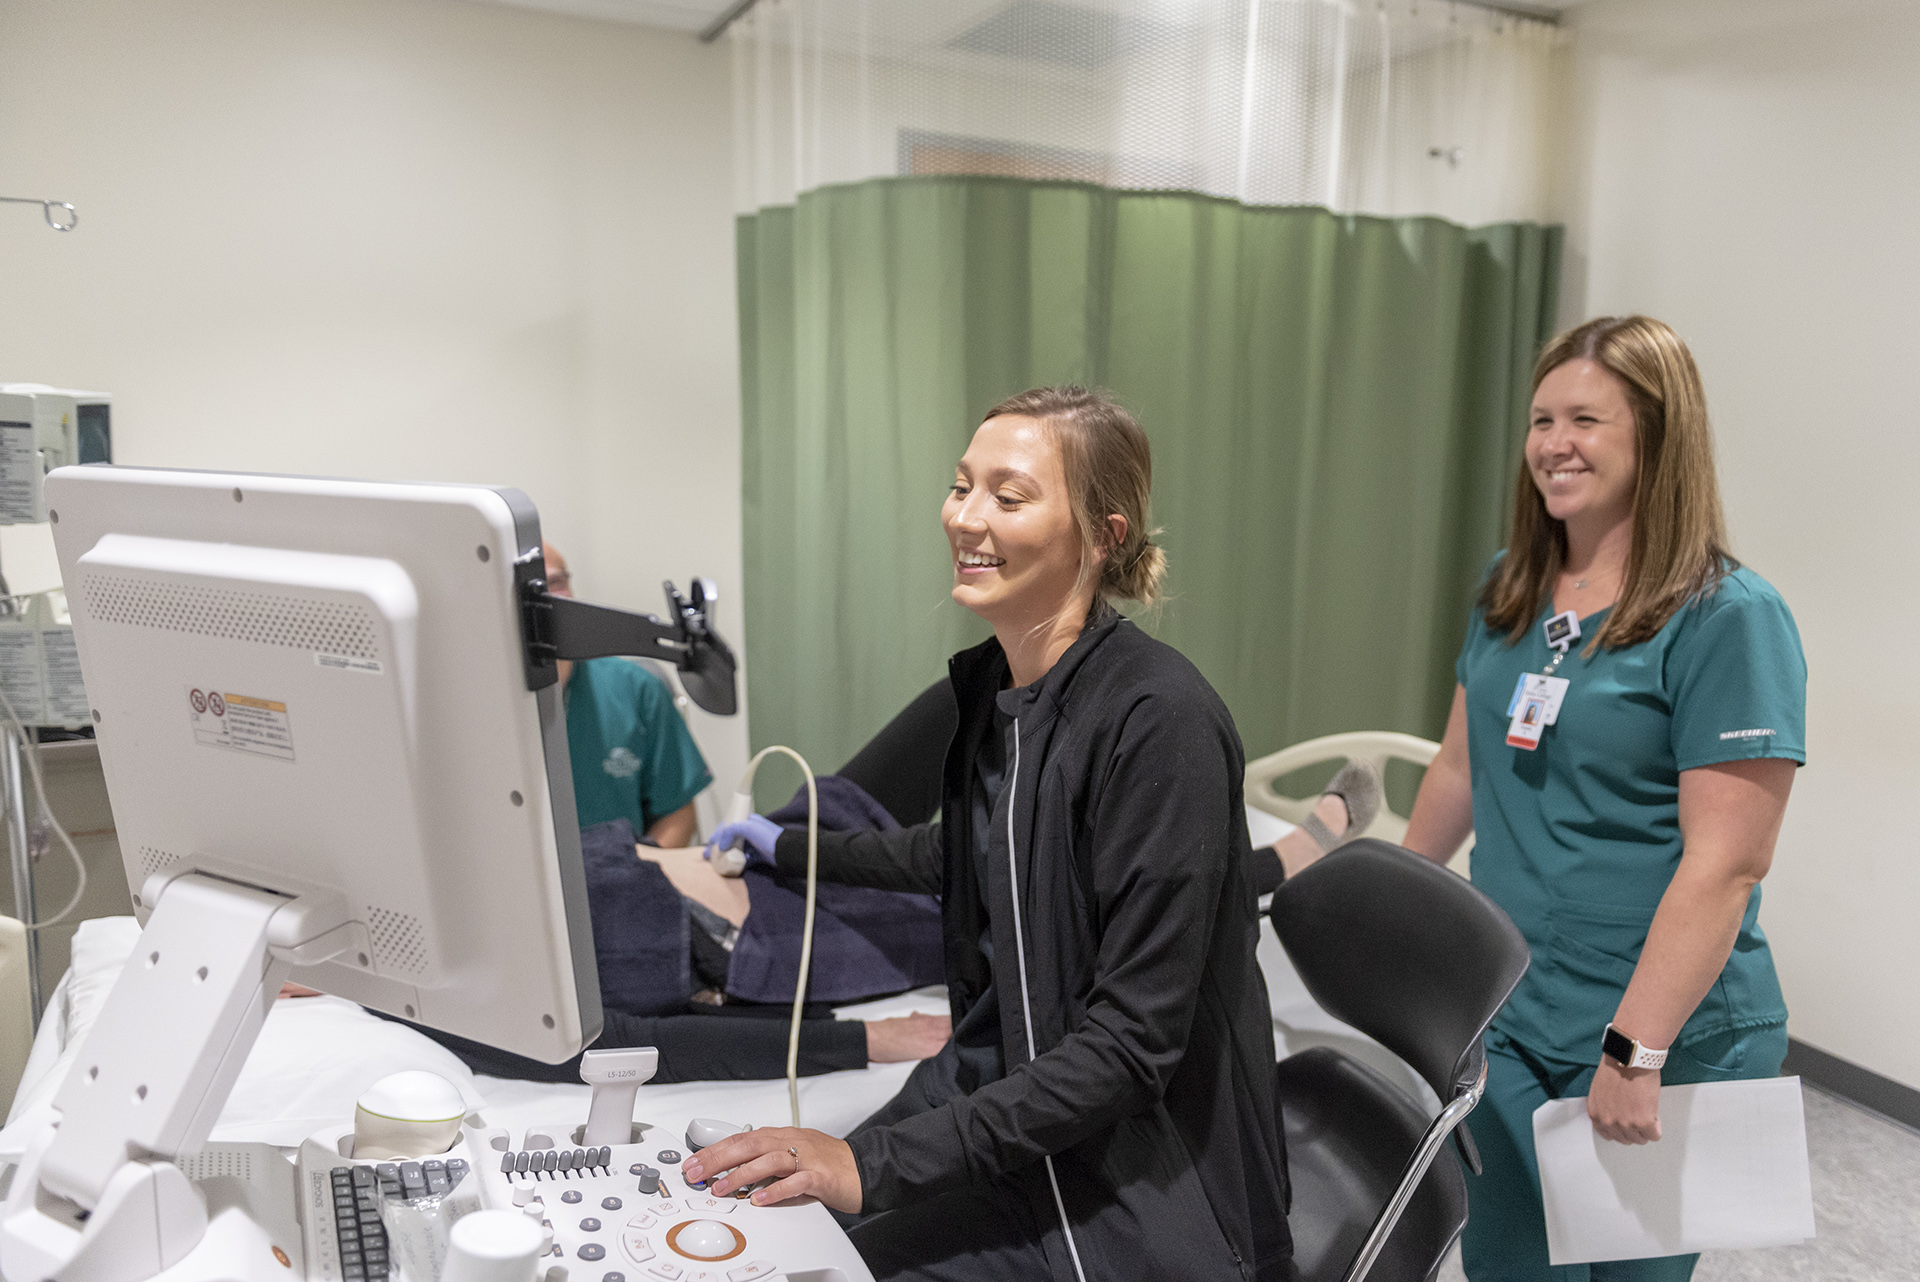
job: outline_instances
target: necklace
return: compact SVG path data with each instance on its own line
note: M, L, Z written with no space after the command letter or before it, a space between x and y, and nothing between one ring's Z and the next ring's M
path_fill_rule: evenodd
M1576 590L1582 590L1588 585L1589 579L1579 579L1574 585Z

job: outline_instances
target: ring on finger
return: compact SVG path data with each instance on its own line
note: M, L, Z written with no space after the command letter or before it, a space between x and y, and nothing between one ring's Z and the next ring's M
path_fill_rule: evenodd
M797 1175L801 1169L801 1163L797 1148L793 1146L789 1146L788 1151L793 1158L794 1166L793 1174Z

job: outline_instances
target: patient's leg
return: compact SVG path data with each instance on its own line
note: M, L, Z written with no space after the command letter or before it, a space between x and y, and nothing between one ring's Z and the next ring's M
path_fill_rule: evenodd
M1382 803L1382 783L1378 769L1365 761L1349 760L1336 772L1308 818L1296 830L1256 855L1254 874L1257 894L1266 894L1288 877L1294 876L1342 843L1350 829L1357 834L1371 824Z
M1271 893L1286 879L1296 875L1325 854L1314 838L1304 829L1296 828L1272 845L1256 848L1253 853L1253 883L1256 897ZM1343 836L1350 824L1346 803L1338 795L1326 794L1320 798L1312 813L1335 838Z
M653 1046L661 1053L653 1083L662 1084L689 1081L777 1079L785 1075L790 1025L786 1019L729 1019L719 1015L695 1014L642 1017L607 1008L603 1013L603 1032L594 1044L598 1049ZM935 1053L943 1042L947 1021L941 1016L913 1015L878 1021L803 1019L797 1072L803 1076L864 1068L870 1063L895 1062ZM579 1056L558 1064L548 1064L374 1011L381 1018L411 1026L455 1053L472 1071L492 1076L561 1083L579 1083Z

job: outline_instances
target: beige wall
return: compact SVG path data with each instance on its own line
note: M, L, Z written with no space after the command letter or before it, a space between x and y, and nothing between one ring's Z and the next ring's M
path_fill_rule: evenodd
M78 205L80 229L57 236L26 206L0 206L0 376L113 391L117 456L129 463L518 485L537 501L549 536L570 554L583 595L658 612L661 580L707 573L721 583L726 635L741 637L738 415L731 200L729 56L686 35L451 0L7 0L0 8L0 195L52 195ZM745 764L745 716L722 721L696 713L696 734L727 787ZM40 586L44 532L11 531L0 548L17 589Z
M1639 310L1667 319L1689 340L1704 371L1717 428L1721 475L1737 553L1781 590L1798 620L1809 662L1809 765L1799 773L1761 919L1775 946L1798 1038L1909 1085L1920 1088L1920 1028L1915 995L1920 963L1920 810L1913 785L1920 774L1920 671L1909 659L1920 631L1920 599L1903 581L1920 556L1920 529L1909 487L1920 466L1911 373L1920 359L1920 165L1920 6L1898 0L1590 0L1572 11L1579 65L1578 165L1587 182L1570 221L1566 317Z

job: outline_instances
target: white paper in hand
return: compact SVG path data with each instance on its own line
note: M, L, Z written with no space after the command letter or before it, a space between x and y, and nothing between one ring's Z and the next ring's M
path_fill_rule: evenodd
M1626 1145L1600 1139L1594 1132L1583 1097L1548 1101L1532 1116L1552 1265L1657 1257L1703 1251L1797 1244L1815 1236L1801 1082L1792 1077L1664 1087L1659 1101L1663 1139L1647 1145Z

